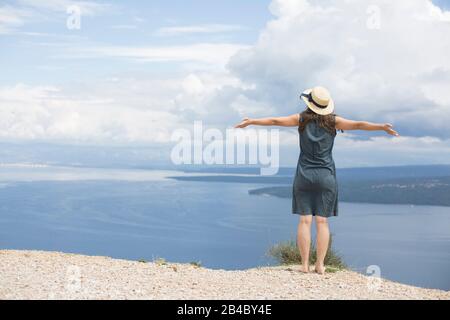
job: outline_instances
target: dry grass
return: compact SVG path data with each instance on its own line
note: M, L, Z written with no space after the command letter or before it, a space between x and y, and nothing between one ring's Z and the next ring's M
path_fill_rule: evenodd
M280 263L280 264L284 265L301 264L301 258L299 250L295 240L291 240L272 246L268 251L268 255L272 257ZM332 237L330 237L329 247L324 261L328 272L334 272L340 270L347 268L343 260L339 255L332 247ZM317 257L317 253L315 245L312 242L311 246L309 264L315 264Z

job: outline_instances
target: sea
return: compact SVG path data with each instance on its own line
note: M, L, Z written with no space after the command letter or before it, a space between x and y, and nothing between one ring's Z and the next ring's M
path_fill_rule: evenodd
M170 178L176 176L203 175L199 173L170 170L68 167L23 165L0 166L0 249L46 250L91 255L109 256L122 259L151 261L162 258L168 261L185 263L198 262L208 268L234 270L277 264L267 253L270 247L278 243L295 239L299 216L291 214L291 200L269 196L251 195L247 191L268 186L264 184L211 181L184 181ZM450 289L450 207L355 203L339 202L339 217L330 218L330 226L333 237L333 247L351 269L370 276L375 269L384 278L407 284L428 288Z

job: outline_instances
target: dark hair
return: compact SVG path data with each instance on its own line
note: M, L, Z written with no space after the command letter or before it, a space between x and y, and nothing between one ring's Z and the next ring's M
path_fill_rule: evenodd
M335 125L336 125L335 118L336 114L333 113L328 115L320 115L315 113L310 109L308 108L300 114L299 132L303 132L306 126L309 122L314 121L321 127L327 130L331 135L336 135L337 133Z

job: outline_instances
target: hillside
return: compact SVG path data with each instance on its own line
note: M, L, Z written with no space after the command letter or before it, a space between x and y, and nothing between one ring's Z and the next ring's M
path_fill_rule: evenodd
M379 180L347 181L349 180L339 181L339 200L346 202L358 202L373 203L396 204L431 205L450 206L450 177L431 177L427 178L402 178ZM284 198L291 198L292 194L292 184L285 186L273 186L249 190L249 194L256 195L269 195Z
M450 292L419 288L383 280L378 280L350 271L340 271L322 276L313 273L307 274L300 273L297 266L266 267L237 271L213 270L186 264L180 264L161 262L147 263L113 259L105 257L92 257L52 252L20 251L0 251L0 299L450 299Z

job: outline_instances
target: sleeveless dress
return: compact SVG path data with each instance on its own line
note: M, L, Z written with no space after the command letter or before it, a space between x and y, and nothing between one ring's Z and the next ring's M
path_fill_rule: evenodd
M310 121L306 126L303 132L299 132L300 147L301 151L298 161L296 173L293 185L292 210L292 214L309 215L325 217L338 216L338 188L335 165L332 155L332 151L336 134L332 134L328 131L320 126L314 121ZM301 114L300 121L303 121Z

